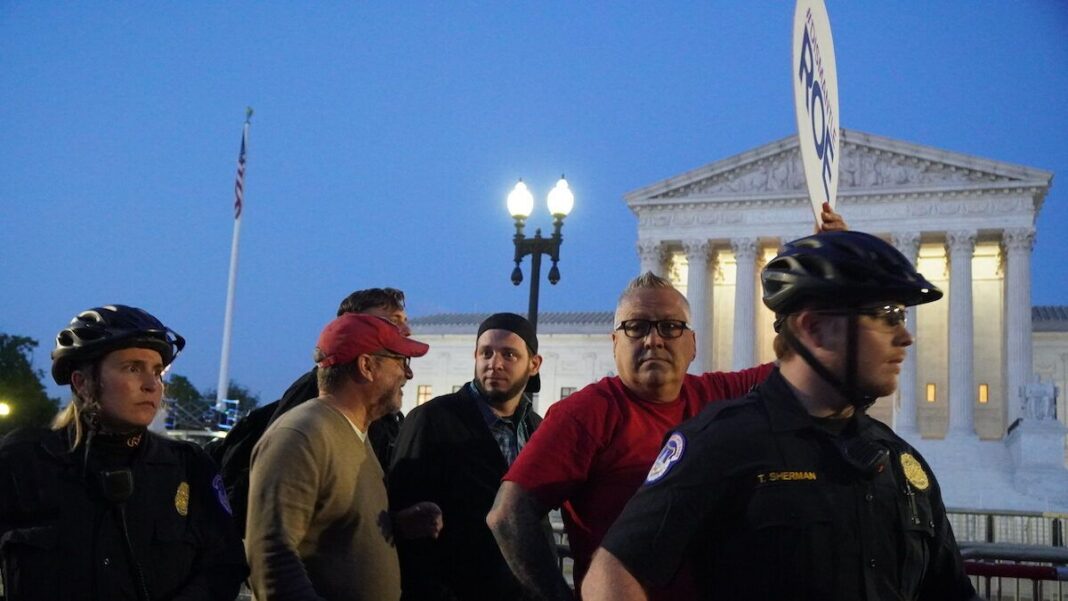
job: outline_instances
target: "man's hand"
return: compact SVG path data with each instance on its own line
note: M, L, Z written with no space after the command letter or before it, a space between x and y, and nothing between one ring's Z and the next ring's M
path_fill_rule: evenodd
M437 538L443 527L442 511L438 505L432 502L420 502L392 514L394 531L398 539L411 540L422 538Z
M582 585L582 598L587 601L648 601L648 595L640 583L621 561L610 552L603 548L599 548L594 555L588 572Z
M832 208L828 202L824 202L822 206L821 219L822 223L822 227L817 228L816 233L838 231L847 231L848 227L843 217Z

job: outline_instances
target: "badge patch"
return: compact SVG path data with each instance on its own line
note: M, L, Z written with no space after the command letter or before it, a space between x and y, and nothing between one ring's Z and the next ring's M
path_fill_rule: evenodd
M927 474L917 459L908 453L901 453L900 460L904 474L910 484L918 490L922 491L927 490L930 484Z
M652 467L644 483L648 484L656 482L665 476L673 465L679 461L682 457L686 446L686 441L681 433L676 432L671 435L663 447Z
M217 474L213 480L212 485L220 504L227 513L232 516L233 514L228 498L222 476Z
M177 489L174 501L177 513L183 517L188 515L189 491L189 487L188 483L183 481L179 485Z

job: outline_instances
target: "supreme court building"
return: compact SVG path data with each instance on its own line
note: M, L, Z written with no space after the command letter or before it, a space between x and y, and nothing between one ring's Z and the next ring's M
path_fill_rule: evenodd
M1058 455L1041 468L1064 470L1065 391L1068 384L1068 311L1065 307L1031 307L1030 272L1036 217L1053 180L1050 172L843 129L838 208L851 228L884 237L917 264L918 270L946 293L941 301L910 309L909 326L916 340L902 369L898 393L878 401L869 412L918 445L930 440L956 441L950 454L1005 467L1039 448L1011 439L1010 427L1022 417L1045 426L1042 453ZM814 225L795 135L632 191L623 198L638 219L637 272L651 271L670 278L689 300L699 348L691 372L734 370L773 360L773 315L762 305L759 272L783 242L811 234ZM542 413L559 398L614 371L610 340L613 306L597 312L539 315L539 335L545 360L537 409ZM413 332L432 346L407 389L406 407L453 390L472 378L474 335L482 315L452 314L413 318ZM1053 393L1044 423L1035 392L1035 375ZM985 440L997 445L967 447ZM940 461L931 460L941 478Z

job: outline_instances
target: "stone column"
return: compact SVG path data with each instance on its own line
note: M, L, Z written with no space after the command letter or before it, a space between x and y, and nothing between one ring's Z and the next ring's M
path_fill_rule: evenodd
M690 321L696 337L697 345L697 354L689 369L690 373L697 374L705 373L711 369L712 330L710 326L713 307L710 293L710 259L711 243L706 239L689 239L682 242L688 265L687 290L691 316Z
M643 274L650 271L659 276L664 277L665 273L664 263L667 257L667 254L660 240L648 239L638 241L637 248L640 259L640 273Z
M907 313L908 323L908 329L914 340L914 345L909 349L905 360L902 364L899 380L899 394L900 404L895 413L894 422L894 429L900 435L906 436L918 434L916 393L917 389L917 356L918 348L915 340L917 323L917 307L909 307ZM905 232L892 234L892 243L914 266L918 258L920 235L916 232Z
M754 238L731 239L731 247L734 253L736 262L736 276L733 337L732 369L737 370L753 366L755 361L755 334L754 330L755 320L755 264L758 241Z
M1023 398L1022 390L1032 374L1032 313L1030 287L1030 264L1034 238L1034 230L1030 228L1022 228L1003 231L1003 248L1006 255L1005 303L1006 329L1006 401L1008 426L1022 416Z
M949 346L949 426L947 437L975 437L974 416L975 389L974 380L974 335L972 281L972 262L976 237L976 231L955 231L948 233L947 240L950 267Z

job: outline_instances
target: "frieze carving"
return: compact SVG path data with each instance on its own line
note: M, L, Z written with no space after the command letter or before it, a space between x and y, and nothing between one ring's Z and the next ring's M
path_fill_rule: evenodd
M919 218L995 218L1009 216L1033 215L1034 207L1027 198L993 195L977 196L974 191L956 197L940 193L932 195L887 195L856 197L841 199L837 209L854 222L873 221L900 221ZM807 221L812 213L805 198L788 199L778 198L762 200L733 200L711 203L688 203L681 205L642 206L636 209L638 225L641 229L656 228L670 229L715 227L722 228L740 225L757 225L781 223L803 217ZM791 216L783 209L795 209L804 211Z
M908 188L976 184L1012 180L985 172L845 142L840 167L840 190L867 190L883 188ZM808 195L798 148L792 148L739 167L669 191L655 197L660 199L681 198L692 196L724 196L753 194L794 193Z

